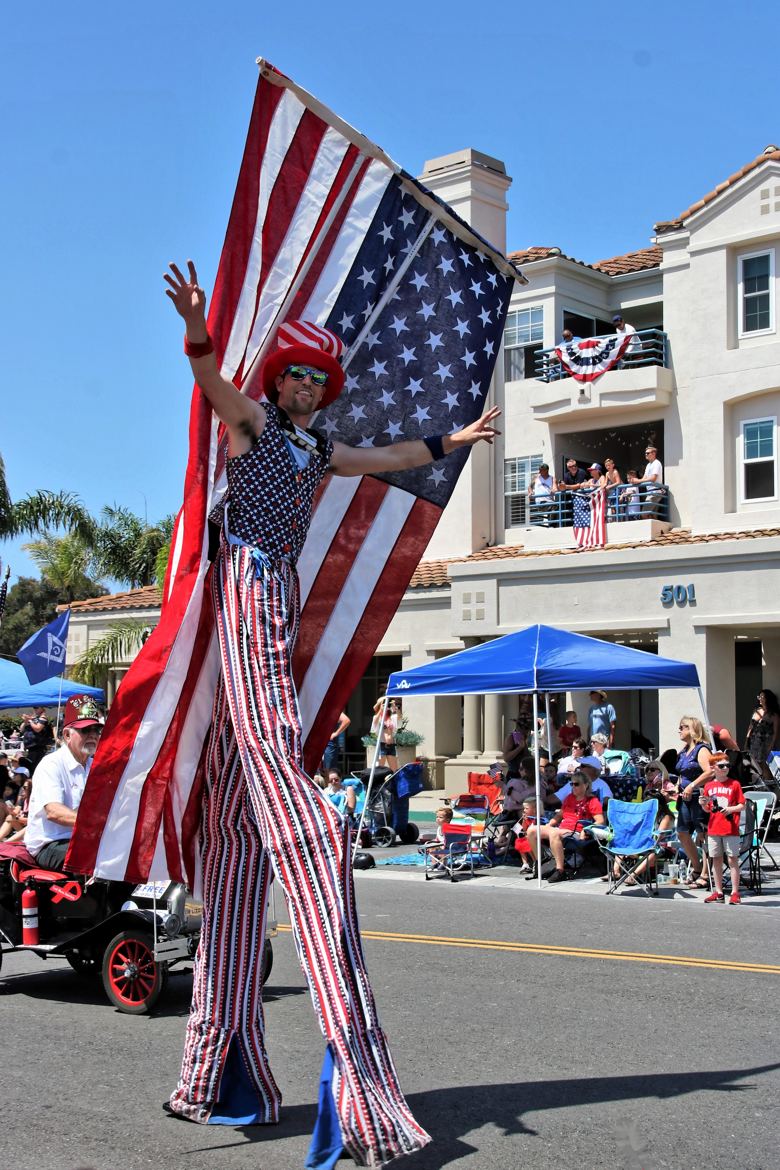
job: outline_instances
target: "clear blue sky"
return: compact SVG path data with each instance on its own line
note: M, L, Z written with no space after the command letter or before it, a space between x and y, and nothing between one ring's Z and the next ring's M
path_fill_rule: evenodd
M0 188L3 343L1 448L13 498L40 487L74 490L95 511L105 502L125 505L154 520L177 509L181 499L191 383L181 349L181 329L162 290L161 275L168 260L195 257L204 286L212 283L224 234L257 77L254 58L263 55L386 149L404 168L419 174L426 159L471 145L503 160L511 177L508 248L550 243L588 261L648 245L654 221L672 217L780 137L774 50L780 29L777 4L748 0L735 7L701 1L606 7L565 1L548 5L442 2L252 4L245 1L115 4L87 0L69 5L44 3L14 7L3 21L0 80L4 180ZM0 551L16 573L32 571L18 545L5 544Z

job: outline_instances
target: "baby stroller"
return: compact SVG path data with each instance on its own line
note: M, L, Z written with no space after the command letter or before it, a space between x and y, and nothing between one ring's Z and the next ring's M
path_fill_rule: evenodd
M423 764L411 762L394 773L387 768L379 767L374 771L373 783L366 797L363 830L370 835L370 841L363 840L362 844L371 844L377 847L388 848L395 844L397 836L406 844L412 844L419 838L419 830L416 824L409 821L409 799L423 789ZM357 778L368 788L371 770L367 769L357 773Z
M630 752L608 749L604 754L605 773L604 778L612 791L614 797L621 801L632 802L637 800L640 787L640 775L637 765Z

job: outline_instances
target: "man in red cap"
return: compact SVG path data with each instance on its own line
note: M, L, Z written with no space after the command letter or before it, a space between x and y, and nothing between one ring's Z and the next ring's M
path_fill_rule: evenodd
M172 264L166 292L186 324L185 348L194 377L228 433L227 498L219 513L223 533L212 576L212 591L222 661L205 764L205 796L202 817L203 929L194 978L194 994L179 1085L167 1106L174 1114L199 1123L247 1124L277 1122L281 1098L265 1053L258 973L267 895L272 872L283 886L298 954L327 1044L317 1128L307 1164L322 1170L335 1164L343 1146L359 1165L376 1165L421 1148L430 1139L414 1119L401 1092L378 1018L363 957L352 888L349 826L302 769L301 728L291 662L300 611L296 564L308 531L316 489L326 474L357 476L419 467L480 441L492 442L497 408L453 434L359 450L324 438L309 428L314 413L335 400L344 385L341 338L305 320L282 323L260 374L266 401L254 402L220 374L207 330L204 295L190 260L187 277Z
M43 869L62 870L92 758L96 750L103 722L99 709L91 696L82 694L70 697L65 704L63 723L63 745L42 759L34 773L24 844Z

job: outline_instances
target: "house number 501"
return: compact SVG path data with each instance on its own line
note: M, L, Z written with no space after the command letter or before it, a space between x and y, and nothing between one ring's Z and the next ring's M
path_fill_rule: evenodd
M667 605L675 604L679 606L683 606L696 603L695 588L693 584L684 585L680 584L673 585L668 583L662 587L660 597L662 604Z

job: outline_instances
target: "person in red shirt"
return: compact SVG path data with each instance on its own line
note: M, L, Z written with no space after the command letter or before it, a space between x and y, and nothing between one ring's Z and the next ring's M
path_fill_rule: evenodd
M549 884L565 880L564 865L564 839L576 833L580 838L585 839L586 835L582 830L583 823L603 825L605 821L601 803L592 793L590 779L581 771L575 771L571 779L571 792L564 800L560 809L554 813L549 823L539 826L538 832L543 841L547 841L557 869L548 877ZM527 834L536 867L538 844L537 830L531 826Z
M722 881L724 852L728 859L732 887L732 891L729 901L731 905L740 904L739 883L740 872L739 859L740 839L739 826L740 814L745 807L742 789L738 781L729 778L729 760L725 753L718 752L711 754L710 763L715 771L715 777L705 783L701 802L703 810L709 813L707 830L708 836L708 853L712 862L714 891L705 899L705 903L725 903Z
M581 738L582 732L580 727L577 722L577 715L576 711L566 711L565 722L558 730L558 737L562 750L558 755L570 753L575 740Z

